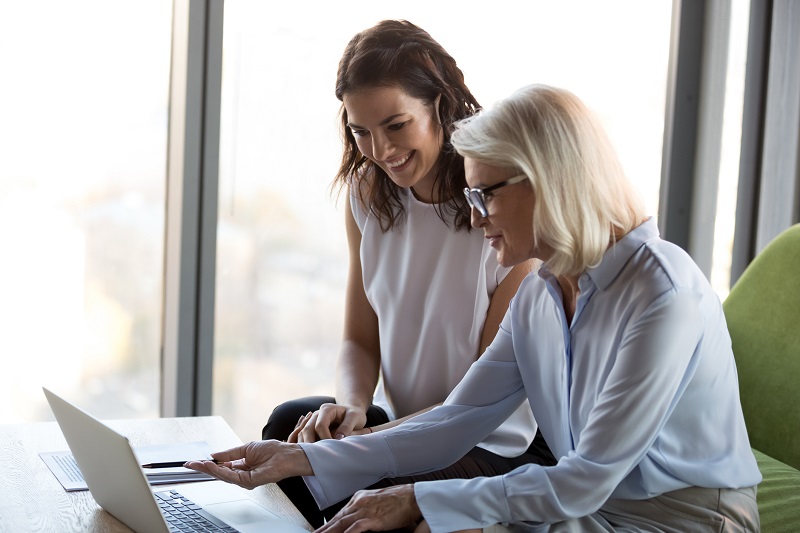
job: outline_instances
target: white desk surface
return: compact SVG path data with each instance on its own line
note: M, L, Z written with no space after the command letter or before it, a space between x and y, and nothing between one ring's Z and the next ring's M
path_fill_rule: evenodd
M132 531L97 505L88 491L66 492L39 456L38 452L69 450L57 424L52 422L25 424L0 425L0 518L0 533L128 532ZM187 442L203 440L208 442L212 450L221 450L241 444L240 440L221 417L195 417L191 418L173 418L105 421L110 427L127 436L133 446ZM273 512L288 518L308 530L313 530L296 508L276 485L270 484L251 491L242 490L253 500ZM218 480L203 483L223 483Z

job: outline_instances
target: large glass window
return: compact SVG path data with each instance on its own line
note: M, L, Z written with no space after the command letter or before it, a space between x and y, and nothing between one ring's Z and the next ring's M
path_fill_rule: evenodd
M485 106L527 83L545 83L570 88L602 116L627 170L644 195L650 213L657 214L671 12L671 0L597 2L593 0L548 1L436 2L413 0L393 4L359 1L343 4L327 2L274 4L255 0L228 0L225 5L214 377L214 413L223 415L243 440L257 438L272 408L283 401L308 394L333 394L333 373L341 335L344 285L347 263L342 204L330 195L329 185L338 167L341 148L337 119L339 104L333 94L337 63L346 43L357 32L384 18L405 18L426 29L456 58L476 98Z
M730 32L728 42L728 57L725 90L725 99L715 222L714 243L710 280L713 287L722 300L730 293L731 262L735 227L741 141L744 98L744 87L747 53L750 0L737 0L731 3L731 13Z
M0 375L0 423L51 419L40 386L49 386L101 417L158 416L167 120L172 5L162 0L132 2L0 1L0 188L0 349L5 369Z

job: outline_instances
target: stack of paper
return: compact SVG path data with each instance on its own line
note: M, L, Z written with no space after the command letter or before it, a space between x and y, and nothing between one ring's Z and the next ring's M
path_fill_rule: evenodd
M186 443L142 446L134 448L134 452L140 464L209 459L211 451L206 441ZM70 451L58 451L56 452L40 452L40 456L66 490L71 491L89 490ZM212 480L214 478L203 473L181 467L167 468L143 469L145 474L151 485L157 485L196 481Z

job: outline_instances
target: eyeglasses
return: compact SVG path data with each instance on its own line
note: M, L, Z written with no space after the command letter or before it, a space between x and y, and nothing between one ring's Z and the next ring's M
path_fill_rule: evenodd
M485 194L505 186L519 183L527 179L527 175L521 174L497 184L484 188L464 188L464 193L469 206L478 210L482 217L488 217L488 211L485 202Z

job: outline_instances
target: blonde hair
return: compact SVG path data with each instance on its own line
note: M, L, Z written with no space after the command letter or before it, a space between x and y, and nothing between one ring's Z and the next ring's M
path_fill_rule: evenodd
M534 193L533 226L534 244L546 246L554 251L546 263L551 272L557 275L575 275L598 263L616 235L624 235L641 223L645 216L643 204L637 193L626 177L612 145L599 121L575 95L566 90L540 85L532 85L520 89L491 108L459 122L451 138L452 144L461 155L494 166L516 168L528 176Z

